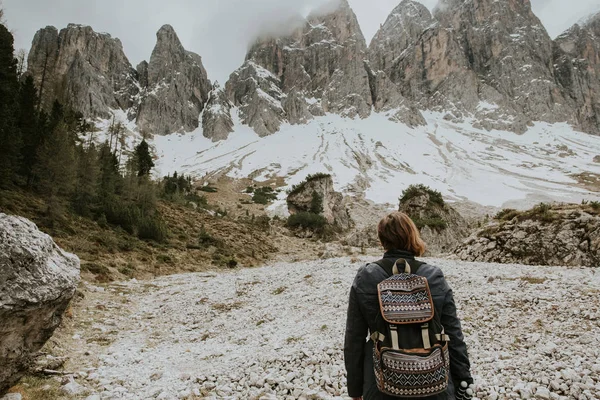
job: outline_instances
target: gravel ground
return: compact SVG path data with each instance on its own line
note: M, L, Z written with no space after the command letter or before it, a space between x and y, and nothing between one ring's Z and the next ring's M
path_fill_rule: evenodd
M92 330L78 332L74 339L84 349L92 332L106 335L108 345L92 347L95 356L79 359L71 362L79 367L78 382L94 393L89 399L162 399L221 398L244 399L323 399L346 398L342 347L348 291L356 271L365 260L331 259L311 262L279 263L256 269L246 269L216 274L190 274L165 277L148 282L129 281L104 288L90 287L90 291L109 291L124 307L109 305L110 317L95 320ZM427 261L441 267L454 290L469 348L479 399L600 399L600 274L593 268L566 268L474 263L432 259Z

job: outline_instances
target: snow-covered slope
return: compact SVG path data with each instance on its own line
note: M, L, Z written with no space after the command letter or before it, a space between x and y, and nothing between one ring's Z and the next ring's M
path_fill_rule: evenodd
M277 176L285 177L288 185L300 182L310 173L328 172L333 175L337 190L356 195L364 192L366 198L377 203L395 203L404 188L413 183L423 183L439 190L450 199L473 201L483 205L525 207L543 200L576 201L597 196L582 188L573 176L584 172L600 174L600 163L594 162L594 157L600 154L600 138L576 132L569 125L537 123L523 135L501 131L489 131L473 128L470 121L460 124L445 121L442 114L426 112L427 126L411 129L405 125L390 121L386 114L374 114L366 119L350 119L331 114L317 118L305 125L283 125L278 133L261 139L250 127L241 124L234 111L235 131L228 140L214 143L197 131L189 134L154 137L154 144L158 157L158 171L161 176L177 171L200 177L222 173L235 178L251 177L260 181Z

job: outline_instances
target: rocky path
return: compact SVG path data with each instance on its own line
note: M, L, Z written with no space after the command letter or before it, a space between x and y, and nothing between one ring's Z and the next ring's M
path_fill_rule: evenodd
M82 323L73 338L73 350L70 367L79 370L78 382L90 390L94 399L169 399L222 398L245 399L324 399L345 398L345 383L342 350L347 294L356 270L365 260L333 259L289 264L279 263L261 268L211 274L190 274L160 278L150 282L131 281L102 288L90 287L94 294L87 309L82 311ZM442 260L430 260L442 268L454 289L469 346L480 399L536 398L541 399L600 399L600 273L591 267L575 269L470 263Z

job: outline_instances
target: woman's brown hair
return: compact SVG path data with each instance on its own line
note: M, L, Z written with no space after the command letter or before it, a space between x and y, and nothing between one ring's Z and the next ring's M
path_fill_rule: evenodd
M394 250L402 250L410 252L417 256L422 256L425 252L425 244L420 235L419 231L414 223L408 215L402 212L394 212L383 218L378 225L378 235L382 245L387 251Z

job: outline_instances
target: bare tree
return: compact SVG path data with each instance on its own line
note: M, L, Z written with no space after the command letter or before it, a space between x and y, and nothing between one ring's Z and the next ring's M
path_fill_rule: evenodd
M17 73L20 78L25 71L26 71L27 67L27 58L28 54L26 50L24 49L20 49L16 51L17 67Z

